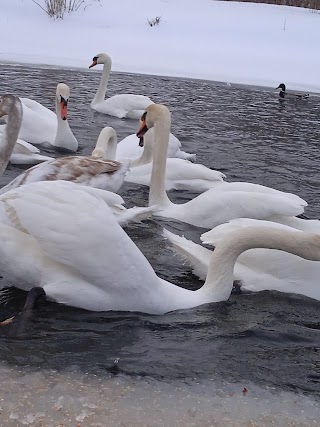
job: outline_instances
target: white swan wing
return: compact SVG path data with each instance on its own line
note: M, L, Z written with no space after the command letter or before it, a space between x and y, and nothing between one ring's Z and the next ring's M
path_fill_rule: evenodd
M193 273L197 276L202 280L205 280L207 275L208 267L212 251L183 237L170 232L164 228L163 233L164 238L168 239L174 252L181 256L182 259L188 263L192 268Z
M53 144L57 131L57 118L56 114L35 101L23 98L25 102L22 102L23 113L22 124L18 137L30 143L39 144L46 142Z
M0 201L10 206L12 227L16 223L37 241L41 248L51 259L71 269L73 273L97 287L105 290L107 299L111 295L115 310L117 306L117 299L127 301L127 290L149 286L158 279L148 261L118 224L110 210L99 197L93 197L83 190L83 186L58 181L35 183L12 191L1 197ZM128 302L128 306L134 307L134 303ZM107 301L105 307L109 306Z

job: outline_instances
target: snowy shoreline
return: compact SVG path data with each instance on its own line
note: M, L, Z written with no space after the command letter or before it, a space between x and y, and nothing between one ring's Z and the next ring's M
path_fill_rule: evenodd
M62 20L52 21L35 3L24 0L1 0L0 35L5 42L0 53L0 63L25 65L36 64L45 67L87 69L94 55L104 51L110 54L113 60L113 72L120 72L205 80L255 86L276 87L281 82L286 83L288 89L320 93L319 71L320 65L317 42L320 38L320 15L302 8L256 3L227 2L212 0L200 0L196 3L192 0L153 0L139 0L138 4L131 0L110 3L105 0L92 5L85 10L68 15ZM160 26L150 28L146 20L156 16L162 16Z

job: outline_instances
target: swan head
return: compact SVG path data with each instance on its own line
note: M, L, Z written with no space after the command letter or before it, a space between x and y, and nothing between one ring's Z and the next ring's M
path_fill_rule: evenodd
M60 113L62 120L67 120L67 108L68 102L70 95L70 91L69 87L65 84L60 82L57 86L56 93L56 98L60 108Z
M159 104L151 104L145 111L142 116L139 122L139 128L136 134L140 141L139 143L140 147L144 145L144 136L147 131L158 123L168 123L170 127L171 118L171 114L169 110L165 105Z
M109 63L111 66L111 61L112 63L110 56L105 53L101 53L94 56L92 61L93 61L91 65L90 64L89 69L97 65L98 64L102 64Z
M284 83L280 83L278 87L275 89L281 89L283 91L287 90L286 89L286 87Z
M4 94L0 99L0 117L2 117L9 114L13 107L18 107L22 115L22 106L21 102L19 98L13 95L9 94Z

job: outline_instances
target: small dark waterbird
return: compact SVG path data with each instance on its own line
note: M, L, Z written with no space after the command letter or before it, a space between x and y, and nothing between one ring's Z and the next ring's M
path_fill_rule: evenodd
M286 92L286 87L284 83L280 83L278 87L275 89L280 89L279 96L282 99L289 99L287 98L294 99L305 99L309 98L309 94L305 93L296 93Z

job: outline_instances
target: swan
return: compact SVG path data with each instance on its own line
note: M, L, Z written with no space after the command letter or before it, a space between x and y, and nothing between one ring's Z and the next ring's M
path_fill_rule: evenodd
M105 190L117 192L123 183L129 164L122 163L107 159L115 157L117 146L117 136L115 130L111 127L104 127L101 131L94 149L91 156L67 156L49 160L26 170L19 175L8 184L0 190L0 195L12 189L32 182L54 180L64 180L82 184Z
M180 190L205 191L210 188L217 181L222 181L226 176L221 172L208 168L201 164L196 164L180 158L169 158L167 155L165 175L165 189L168 191L172 189ZM125 181L142 185L150 186L152 167L154 140L154 128L150 128L143 137L143 142L144 150L139 159L131 161L130 168L125 177ZM152 135L149 131L153 131ZM137 146L137 138L135 137Z
M320 268L320 263L303 259L291 253L282 252L274 249L263 249L251 249L240 255L236 262L234 269L234 280L241 281L241 289L254 292L265 290L276 290L281 292L301 294L315 299L320 300L320 288L319 284ZM240 218L218 226L208 232L202 234L201 239L204 243L219 246L220 242L228 240L230 234L240 230L250 234L262 227L281 236L283 231L298 235L304 234L299 230L279 223L244 218ZM200 279L205 280L209 267L212 251L185 238L165 230L163 234L171 243L174 251L190 264L193 271Z
M143 154L144 148L137 143L137 139L136 134L131 134L126 137L119 142L117 148L117 159L125 158L136 159L140 158ZM175 157L191 161L195 161L196 157L196 154L186 152L181 149L181 143L177 137L170 133L169 140L167 158ZM145 135L146 140L150 139L150 143L153 143L154 133L154 128L149 129Z
M0 216L0 231L2 238L0 249L0 270L3 277L19 288L29 290L35 286L41 286L48 298L59 303L94 311L118 310L123 311L134 311L160 315L175 310L192 308L203 304L228 300L233 284L233 267L240 254L249 249L258 247L276 249L290 252L303 258L316 261L320 261L320 236L301 232L292 232L263 227L248 228L230 233L226 238L219 242L211 256L205 283L199 290L193 291L182 288L158 277L149 262L117 222L109 208L102 200L83 191L81 187L71 183L62 193L60 189L60 183L54 181L30 184L10 191L0 197L0 208L7 213L5 221Z
M277 194L265 192L265 193L249 191L217 191L211 188L184 204L175 204L170 201L165 190L166 154L170 129L170 112L166 106L159 104L154 104L148 107L141 120L140 127L137 133L138 138L142 138L148 129L154 127L154 153L149 195L149 206L157 205L159 209L154 215L161 217L179 220L196 226L210 229L233 218L246 217L258 219L266 219L272 215L276 215L293 217L302 213L307 203L299 197L293 194L279 192Z
M53 158L49 156L41 155L39 149L31 144L25 141L18 139L14 146L12 154L11 154L9 162L12 164L25 165L32 165L49 160L52 160ZM1 134L0 137L1 139Z
M23 114L22 105L20 99L12 95L7 94L0 98L0 117L7 115L7 123L4 129L0 143L0 176L5 170L7 165L18 135L22 120ZM78 184L74 184L67 181L59 181L59 192L70 191L70 188L78 187L84 191L95 197L102 199L105 203L109 205L119 224L126 225L130 222L138 222L151 216L157 207L143 208L145 207L134 207L127 210L123 205L124 201L120 196L112 192ZM2 210L2 217L6 219L7 212ZM101 148L98 138L97 149ZM98 158L93 160L97 162ZM29 184L22 187L28 187ZM11 193L9 190L7 193Z
M56 114L36 101L26 98L20 98L23 110L23 120L19 134L19 138L33 144L41 144L46 142L55 147L62 148L75 152L78 148L78 142L71 130L67 118L67 106L70 95L70 89L65 83L58 83L56 90Z
M105 53L101 53L94 56L93 61L89 68L91 68L99 64L103 64L103 70L99 86L94 98L91 103L91 108L99 112L120 118L127 118L138 119L149 105L153 103L149 97L141 95L129 94L121 94L110 97L112 98L105 99L112 63L110 56Z

